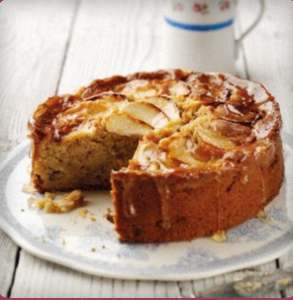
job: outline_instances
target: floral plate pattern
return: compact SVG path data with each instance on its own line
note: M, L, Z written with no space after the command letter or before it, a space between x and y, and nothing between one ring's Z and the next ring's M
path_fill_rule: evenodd
M96 275L110 277L128 279L175 280L186 280L203 278L257 265L275 259L293 247L293 149L285 145L286 174L284 183L279 195L266 209L266 213L271 222L265 222L255 218L227 232L228 241L224 243L218 243L209 238L202 238L186 242L177 242L157 244L131 244L119 243L113 224L109 222L105 216L111 205L111 197L108 191L84 192L87 206L65 214L47 214L37 209L29 206L27 200L31 196L23 191L23 186L30 181L28 170L30 163L28 155L30 144L26 142L17 147L0 167L0 224L3 230L19 245L29 252L39 257L77 270ZM284 132L283 139L292 142L291 137ZM78 212L83 209L87 209L88 213L83 216Z

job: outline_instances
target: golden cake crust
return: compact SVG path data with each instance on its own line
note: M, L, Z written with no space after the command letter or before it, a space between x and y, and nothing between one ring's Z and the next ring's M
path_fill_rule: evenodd
M110 172L114 209L115 226L121 241L132 242L164 242L190 239L202 236L209 236L219 231L231 228L254 216L270 202L278 193L283 180L284 168L282 144L279 133L282 125L279 107L274 98L263 85L226 74L207 74L178 70L167 71L162 70L155 72L141 72L125 76L116 76L94 81L88 87L82 88L74 95L54 96L38 107L29 125L33 142L32 153L33 168L32 179L38 191L109 188Z

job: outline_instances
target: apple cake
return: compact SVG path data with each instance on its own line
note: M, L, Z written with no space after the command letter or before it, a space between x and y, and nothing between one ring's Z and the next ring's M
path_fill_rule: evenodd
M32 141L32 180L38 192L83 189L112 189L115 226L121 242L161 242L185 240L211 235L235 226L257 215L278 193L283 180L284 168L282 144L279 133L282 125L279 107L274 98L263 85L227 74L194 72L178 70L165 71L161 70L154 72L141 72L125 76L116 76L94 81L87 87L81 89L74 95L53 96L38 107L29 123Z

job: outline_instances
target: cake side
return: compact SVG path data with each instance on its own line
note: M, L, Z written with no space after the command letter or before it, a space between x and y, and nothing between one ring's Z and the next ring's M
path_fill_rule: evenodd
M112 181L115 212L114 219L120 241L133 242L163 242L183 240L189 240L197 237L210 236L221 230L226 230L238 225L255 216L278 194L283 181L284 169L282 147L280 139L278 145L273 152L269 149L263 149L261 155L253 155L243 164L231 169L219 169L200 172L198 170L176 171L169 174L151 174L139 171L127 170L112 173Z
M122 242L161 242L190 239L202 236L208 236L235 226L254 216L278 194L283 179L284 169L282 146L280 135L282 123L279 106L273 97L263 85L227 74L213 73L207 74L178 70L167 71L162 70L154 72L141 72L125 76L116 76L94 81L87 87L80 89L76 95L54 96L39 106L30 123L32 145L33 181L39 191L109 188L111 176L115 226Z
M279 107L274 98L263 85L225 74L204 74L194 73L184 79L191 92L183 97L172 97L181 111L180 123L170 123L162 129L147 133L140 142L133 158L127 168L112 173L112 184L115 213L114 219L120 240L130 242L153 242L183 240L204 236L209 236L219 231L231 228L253 217L271 201L278 193L283 180L284 168L282 145L280 131L282 124Z

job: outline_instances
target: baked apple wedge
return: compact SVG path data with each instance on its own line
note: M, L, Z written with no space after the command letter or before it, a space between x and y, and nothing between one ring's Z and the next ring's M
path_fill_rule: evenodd
M166 125L169 121L165 113L152 104L144 102L132 102L123 107L122 111L125 112L133 118L144 122L154 128L160 128Z
M141 136L145 134L149 131L153 129L153 127L144 122L141 121L132 117L131 116L124 113L119 113L117 114L113 114L107 117L105 121L106 127L106 129L110 132L118 134L124 136Z

